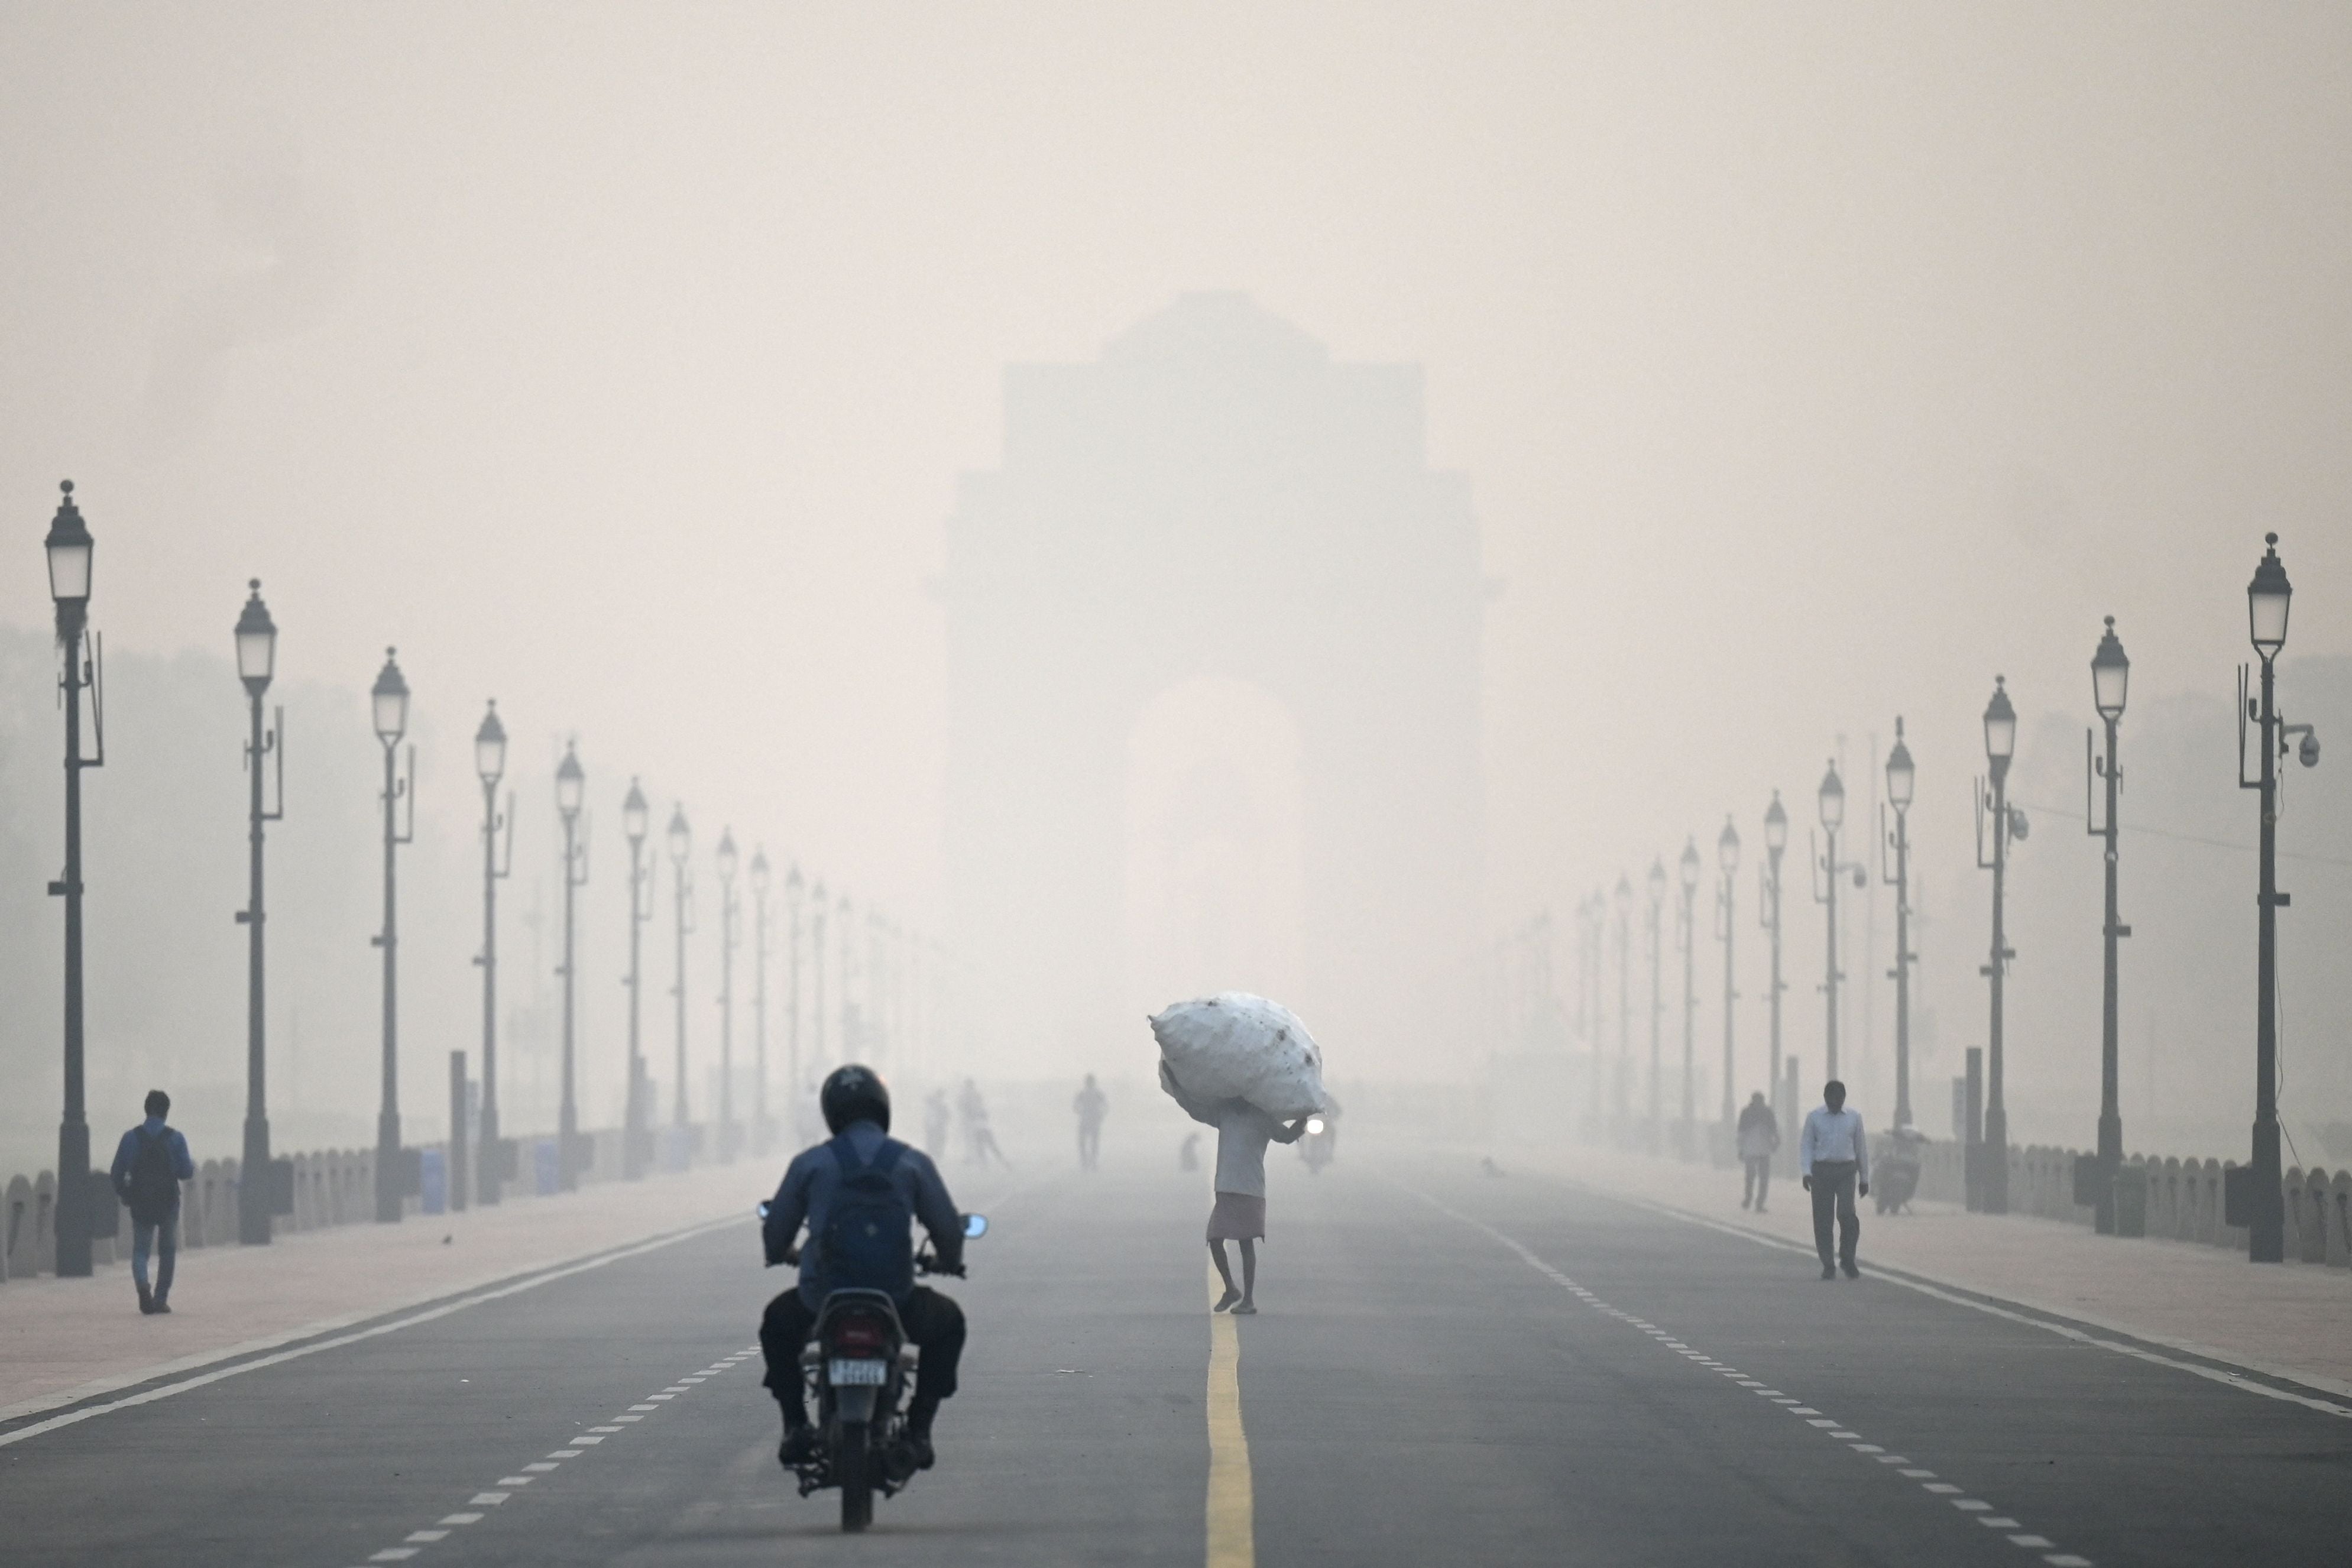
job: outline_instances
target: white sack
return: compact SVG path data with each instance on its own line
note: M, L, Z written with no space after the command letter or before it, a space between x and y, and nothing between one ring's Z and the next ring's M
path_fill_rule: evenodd
M1173 1005L1150 1020L1167 1073L1186 1097L1207 1105L1232 1099L1243 1099L1279 1120L1290 1120L1321 1111L1328 1101L1321 1079L1322 1052L1302 1023L1282 1005L1249 994L1235 992Z

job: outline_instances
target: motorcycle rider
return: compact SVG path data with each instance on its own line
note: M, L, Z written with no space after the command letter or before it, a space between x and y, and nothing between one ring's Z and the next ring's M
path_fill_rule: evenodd
M824 1243L831 1204L850 1176L880 1173L905 1205L910 1221L921 1222L937 1254L935 1273L962 1275L962 1220L929 1156L888 1136L891 1100L880 1077L866 1067L851 1063L834 1071L821 1086L820 1107L833 1139L803 1151L792 1161L763 1222L766 1263L799 1265L800 1282L768 1303L759 1332L767 1371L763 1381L782 1407L784 1430L778 1458L788 1468L813 1458L819 1444L803 1402L800 1358L827 1293L838 1288L890 1288L903 1330L921 1353L901 1437L889 1457L894 1468L906 1474L933 1464L930 1429L940 1403L956 1392L958 1365L966 1333L966 1321L955 1300L925 1286L840 1278L826 1259ZM808 1239L802 1248L793 1245L805 1221Z

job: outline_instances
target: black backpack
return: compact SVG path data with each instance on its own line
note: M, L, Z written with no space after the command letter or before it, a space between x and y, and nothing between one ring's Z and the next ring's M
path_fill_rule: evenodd
M140 1143L130 1170L125 1195L135 1223L156 1224L170 1218L176 1211L180 1199L180 1185L172 1157L169 1130L150 1136L142 1128L137 1131Z
M887 1139L870 1163L860 1161L845 1134L830 1144L842 1180L832 1199L822 1241L824 1265L832 1288L877 1289L902 1299L913 1289L912 1205L890 1178L905 1146Z

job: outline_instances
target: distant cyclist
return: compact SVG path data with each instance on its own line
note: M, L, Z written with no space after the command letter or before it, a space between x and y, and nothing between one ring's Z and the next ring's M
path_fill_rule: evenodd
M898 1462L909 1472L933 1463L930 1432L939 1405L954 1394L967 1322L955 1300L933 1289L893 1278L860 1278L861 1258L851 1255L851 1239L832 1234L834 1215L887 1207L894 1224L908 1226L891 1240L903 1243L918 1220L931 1238L940 1273L961 1274L962 1220L929 1156L887 1135L892 1112L887 1089L873 1070L852 1063L826 1078L820 1093L822 1113L835 1137L794 1157L770 1206L762 1232L768 1263L799 1265L799 1284L768 1303L760 1330L768 1387L782 1408L784 1430L778 1458L788 1467L807 1461L818 1445L805 1407L799 1352L810 1338L826 1294L837 1289L887 1289L894 1295L902 1327L920 1354ZM897 1268L904 1269L908 1251L897 1252ZM804 1222L808 1239L795 1246Z
M131 1211L133 1224L132 1274L142 1314L169 1314L168 1300L174 1276L182 1182L194 1178L195 1171L184 1136L165 1124L171 1101L165 1091L151 1090L144 1099L145 1121L123 1133L110 1173L112 1185ZM151 1250L157 1256L157 1271L152 1291L148 1273Z

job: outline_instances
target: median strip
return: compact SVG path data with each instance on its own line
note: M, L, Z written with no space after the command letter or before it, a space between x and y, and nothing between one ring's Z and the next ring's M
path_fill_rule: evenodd
M1238 1384L1239 1337L1237 1321L1228 1314L1213 1312L1205 1405L1210 1454L1206 1498L1205 1568L1254 1568L1254 1497L1247 1441L1243 1421ZM1207 1278L1211 1303L1223 1295L1223 1284L1212 1268Z

